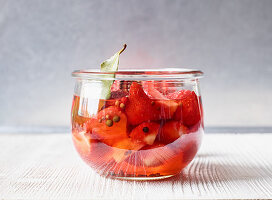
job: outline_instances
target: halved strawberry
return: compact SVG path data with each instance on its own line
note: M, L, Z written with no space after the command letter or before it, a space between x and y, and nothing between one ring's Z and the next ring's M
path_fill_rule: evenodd
M177 103L173 100L158 100L160 101L155 101L155 105L159 105L158 106L160 109L160 117L163 119L169 119L173 118L174 115L178 107L178 103Z
M125 110L128 118L129 123L133 125L137 125L143 122L147 121L164 119L168 119L172 118L178 106L178 104L173 100L168 100L166 97L156 90L150 89L151 92L149 96L153 96L154 100L150 99L139 84L135 82L133 82L130 88L130 92L127 105ZM157 100L157 99L161 99L162 100Z
M125 114L121 111L121 109L116 106L111 106L109 107L104 109L99 112L96 118L91 118L87 123L87 132L91 133L94 139L98 139L109 145L111 145L117 141L121 139L128 138L127 133L127 118Z
M79 130L73 129L72 139L76 149L84 161L89 165L96 168L101 168L108 164L109 162L113 162L114 161L112 157L112 151L111 147L97 140L93 139L91 134L83 130L83 129Z
M148 90L152 89L156 89L159 92L164 95L168 95L168 94L176 91L176 89L175 82L167 80L163 80L161 81L142 81L142 85L143 85L145 91L148 95L152 93L153 92L149 93Z
M161 118L160 113L160 109L158 106L159 110L154 104L154 100L153 102L145 93L142 88L138 83L134 82L133 81L130 88L128 100L125 110L126 113L128 118L128 122L132 125L137 125L145 121L155 120L159 120Z
M142 148L144 145L143 143L139 141L133 140L130 138L124 138L126 139L122 139L116 142L112 145L113 147L113 152L112 156L114 160L118 163L122 161L127 157L134 153L138 150Z
M141 158L142 161L144 166L151 167L162 165L167 162L172 158L175 156L175 152L171 149L164 145L162 144L158 143L143 149L145 150L140 150Z
M131 131L130 136L133 141L138 141L141 143L149 145L152 145L154 142L158 133L159 133L160 124L151 122L144 122L136 127Z
M158 89L156 89L154 81L141 81L143 89L148 96L152 99L156 99L167 100L168 98L163 95Z
M188 128L180 123L181 122L175 121L170 121L166 123L165 123L162 128L158 136L158 140L163 142L167 144L173 142L179 138L180 138L181 135L186 134L189 132Z
M152 99L156 100L156 103L160 109L161 113L160 114L162 119L171 119L176 110L178 106L178 105L175 101L171 100L170 100L166 97L160 92L156 89L153 81L143 81L142 83L144 91L145 91L148 96Z
M171 158L175 156L176 154L172 149L167 147L166 145L159 143L154 143L153 145L149 145L144 147L138 151L134 153L131 157L127 158L125 161L130 164L139 167L141 166L146 167L156 167L164 164L168 162Z
M115 162L113 158L113 152L112 147L111 147L104 143L97 140L95 140L91 139L92 135L88 133L82 134L84 132L81 132L79 137L73 134L73 141L78 152L84 161L89 165L95 169L99 171L108 170L106 169L115 166Z
M175 113L174 118L176 120L183 120L183 123L188 126L190 126L194 125L198 122L199 122L201 117L200 114L200 108L197 96L194 91L186 90L181 90L170 94L167 96L169 99L173 99L180 103L180 104Z
M78 131L74 129L72 135L73 142L77 150L82 157L87 156L91 151L91 138L86 135L86 132L82 130L83 131Z

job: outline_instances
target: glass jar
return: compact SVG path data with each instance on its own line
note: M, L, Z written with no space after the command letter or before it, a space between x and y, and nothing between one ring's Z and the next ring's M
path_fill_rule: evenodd
M199 148L203 134L203 112L199 87L199 79L203 74L201 71L180 69L166 69L159 71L131 71L103 72L87 70L87 71L80 70L72 72L72 75L76 80L72 110L72 136L75 147L82 159L92 168L101 175L113 178L145 180L166 178L177 174L193 160Z

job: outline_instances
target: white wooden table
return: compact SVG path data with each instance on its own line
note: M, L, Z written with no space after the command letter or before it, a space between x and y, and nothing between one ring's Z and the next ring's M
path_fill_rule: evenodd
M0 199L96 199L221 199L243 198L248 199L272 198L272 134L206 134L200 151L192 163L179 175L165 180L140 182L116 180L101 177L91 170L79 157L73 147L70 134L65 133L53 134L2 134L0 136Z

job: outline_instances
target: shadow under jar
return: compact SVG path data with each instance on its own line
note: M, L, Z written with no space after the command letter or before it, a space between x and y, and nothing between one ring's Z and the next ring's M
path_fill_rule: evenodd
M124 71L112 72L86 71L79 70L72 73L72 75L76 80L72 110L72 136L75 147L82 159L97 172L102 175L113 178L141 180L149 180L166 178L177 174L193 160L200 146L203 134L203 112L199 87L199 79L204 74L200 71L181 69L165 69L161 71Z

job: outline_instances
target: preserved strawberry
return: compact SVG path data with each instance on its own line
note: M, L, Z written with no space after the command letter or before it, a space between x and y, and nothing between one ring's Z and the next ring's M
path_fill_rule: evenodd
M152 122L144 122L136 127L131 131L130 136L133 139L131 140L138 141L146 145L152 145L154 142L158 133L159 133L160 124Z
M111 106L109 107L104 109L99 112L96 117L92 118L87 122L86 127L87 132L91 134L92 138L100 140L109 145L111 145L121 139L128 138L127 131L127 119L126 115L122 112L120 107L115 106Z
M173 142L179 138L184 134L188 134L189 131L187 127L182 124L178 121L170 121L166 123L165 123L162 128L159 135L158 140L163 142L167 144Z
M201 117L200 114L201 110L198 97L197 96L194 91L186 90L181 90L170 94L167 96L168 98L176 100L179 104L179 106L176 111L175 114L174 119L177 120L183 120L184 124L188 126L190 126L194 125L198 122L199 122Z

